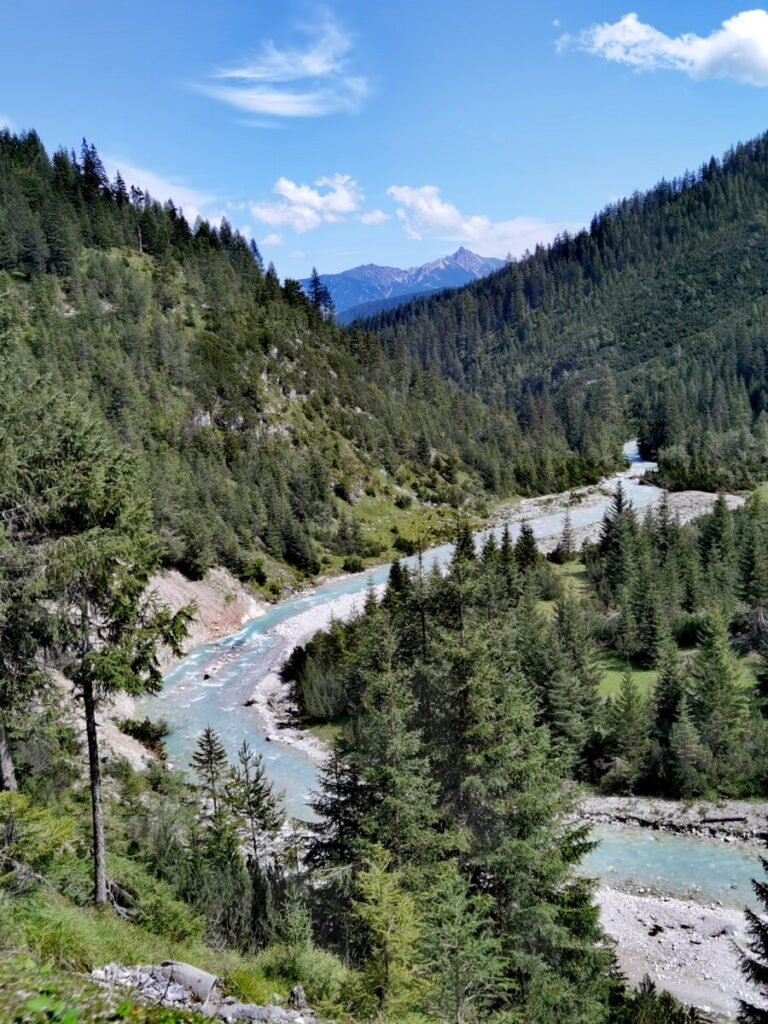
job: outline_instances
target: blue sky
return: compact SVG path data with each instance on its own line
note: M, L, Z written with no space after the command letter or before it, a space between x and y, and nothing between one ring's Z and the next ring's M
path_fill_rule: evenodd
M226 216L255 239L282 276L303 276L313 266L330 273L367 261L409 267L466 245L483 255L516 254L562 229L586 223L595 211L619 196L697 166L710 155L768 129L768 12L713 0L650 2L467 0L334 0L325 5L287 0L136 0L128 6L93 0L31 0L6 6L0 53L0 120L18 129L35 127L49 148L77 146L84 135L96 144L108 167L162 199L172 194L189 215Z

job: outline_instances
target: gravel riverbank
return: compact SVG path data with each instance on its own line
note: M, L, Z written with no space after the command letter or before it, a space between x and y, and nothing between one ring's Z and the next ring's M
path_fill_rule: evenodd
M660 989L665 989L683 1002L696 1006L716 1018L734 1019L738 1012L738 1000L743 998L757 1005L766 1006L758 994L744 979L739 966L740 952L746 948L746 918L743 911L667 897L631 894L608 888L599 888L596 894L603 928L616 944L616 954L621 968L631 985L637 985L647 973Z
M597 506L615 492L615 487L606 481L598 485L557 494L525 499L516 505L499 511L496 518L497 525L513 524L563 512L569 508L573 511ZM717 496L708 492L694 491L668 493L669 509L682 525L710 513ZM576 527L573 531L574 541L577 546L597 541L600 534L601 522ZM557 535L538 539L539 548L544 554L552 551L559 542L561 536ZM729 509L741 507L747 499L739 495L725 495ZM646 510L655 508L661 500L661 493L637 512L641 517ZM630 470L620 475L622 479L637 479L638 475Z
M740 841L752 842L768 840L768 802L728 800L712 801L697 800L686 803L668 800L633 797L588 796L580 804L580 814L584 819L597 823L640 826L671 833L722 839L727 842Z
M292 705L286 685L281 680L280 669L292 652L299 646L306 643L320 630L328 629L333 620L348 621L361 610L366 598L366 591L353 594L345 594L325 603L312 606L271 628L267 635L277 638L277 643L272 647L269 669L258 681L246 705L257 714L269 739L299 751L312 762L320 766L326 761L329 751L327 745L307 730L292 724L296 719L296 710ZM377 595L383 592L384 584L374 588Z

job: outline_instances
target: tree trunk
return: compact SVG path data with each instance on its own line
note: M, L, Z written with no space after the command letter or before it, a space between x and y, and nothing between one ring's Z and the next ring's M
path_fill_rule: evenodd
M100 766L93 685L89 679L82 684L88 751L93 832L94 903L98 906L107 904L106 857L103 812L102 808Z
M18 788L8 733L4 725L0 720L0 790L16 791Z

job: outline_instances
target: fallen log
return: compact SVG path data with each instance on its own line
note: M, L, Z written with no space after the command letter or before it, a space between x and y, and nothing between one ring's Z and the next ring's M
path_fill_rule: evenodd
M748 820L746 816L735 817L705 817L701 819L701 824L713 824L735 822L745 822Z

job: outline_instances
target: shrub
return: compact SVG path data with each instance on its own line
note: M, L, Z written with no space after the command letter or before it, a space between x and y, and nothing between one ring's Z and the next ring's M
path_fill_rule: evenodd
M362 558L358 555L349 555L343 560L342 567L343 571L351 573L361 572L364 568L364 563Z
M147 716L143 720L125 719L118 723L120 730L125 734L137 740L159 757L163 758L166 756L162 741L170 732L170 726L163 718L153 723Z

